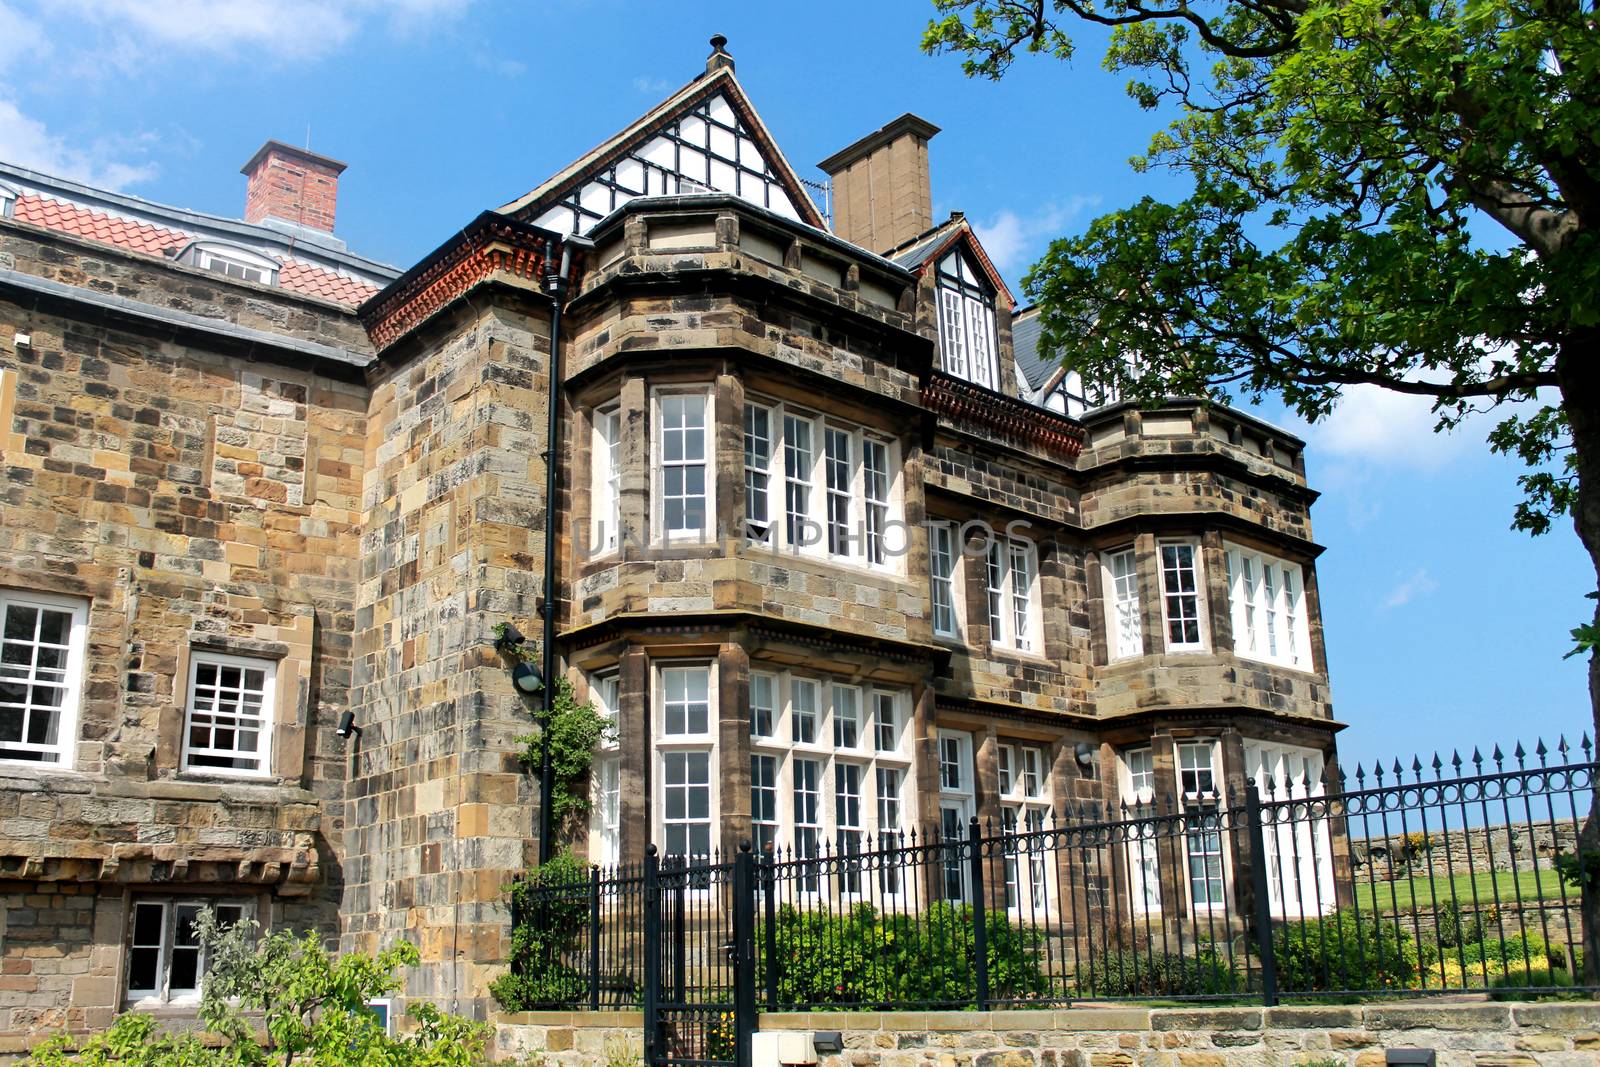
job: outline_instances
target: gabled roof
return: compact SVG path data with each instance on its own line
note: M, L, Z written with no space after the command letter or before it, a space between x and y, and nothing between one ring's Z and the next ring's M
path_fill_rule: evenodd
M820 229L827 228L822 216L750 102L731 69L725 67L699 75L633 123L588 152L536 188L498 209L502 214L570 233L574 227L584 230L632 197L642 195L673 195L692 190L677 185L679 175L672 174L672 187L655 188L649 176L665 169L662 164L632 154L654 148L665 137L676 135L681 123L700 121L705 108L727 106L740 128L734 153L741 167L759 164L771 183L782 190L796 219ZM583 203L583 216L589 225L558 225L556 207L588 196L594 186L606 192L605 203ZM735 188L722 188L715 174L708 173L702 184L714 191L732 193L787 214L782 206L759 201ZM760 160L745 160L742 141L748 140L759 154ZM639 170L639 175L617 175L618 168ZM639 177L642 188L629 183Z
M962 213L956 212L949 219L885 254L890 260L907 269L920 272L927 263L937 261L959 244L969 252L997 292L1001 293L1014 306L1016 301L1005 281L986 253L971 226Z

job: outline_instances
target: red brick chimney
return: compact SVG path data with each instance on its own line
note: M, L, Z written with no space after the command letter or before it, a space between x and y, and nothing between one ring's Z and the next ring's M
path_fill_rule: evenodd
M269 139L240 171L248 178L245 220L252 223L271 218L331 233L334 228L339 175L347 168L342 162Z

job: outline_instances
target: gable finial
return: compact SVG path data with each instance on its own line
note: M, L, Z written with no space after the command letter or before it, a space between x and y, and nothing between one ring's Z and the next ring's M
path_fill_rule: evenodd
M708 40L713 50L706 63L706 70L708 74L713 73L720 69L727 68L731 73L735 66L733 57L726 50L727 40L726 36L719 33L714 35Z

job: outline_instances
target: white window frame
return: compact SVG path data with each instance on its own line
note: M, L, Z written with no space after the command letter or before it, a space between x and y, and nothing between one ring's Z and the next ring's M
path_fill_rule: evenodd
M1154 822L1139 822L1129 826L1123 853L1131 907L1135 913L1158 913L1163 909L1160 873L1160 834ZM1124 750L1119 755L1119 778L1120 794L1123 799L1123 818L1133 820L1151 820L1155 813L1155 772L1153 746L1145 745Z
M774 424L774 413L770 405L748 400L744 405L742 420L742 449L745 484L745 538L763 544L771 536L776 519L772 503L774 448L780 437ZM757 502L763 515L759 518L754 515ZM765 423L764 429L758 425L758 418Z
M1231 882L1231 868L1224 829L1224 801L1222 790L1221 746L1215 739L1193 738L1175 742L1178 783L1183 805L1185 825L1183 843L1185 857L1184 880L1185 892L1190 908L1197 913L1226 912ZM1189 754L1205 747L1209 755L1203 765L1198 759L1190 766ZM1206 900L1197 899L1195 888L1198 880L1206 882ZM1204 771L1209 771L1210 788L1199 786L1199 774ZM1197 776L1193 787L1187 777L1191 772ZM1204 864L1197 879L1196 860ZM1217 882L1218 892L1212 897L1211 884ZM1214 875L1209 861L1214 857L1217 861ZM1206 847L1200 850L1193 848L1198 841Z
M963 638L963 546L958 524L951 522L933 522L928 525L929 542L930 590L930 620L935 636L958 641ZM940 591L947 597L948 626L941 626L940 611Z
M671 854L667 840L667 771L668 757L683 754L705 754L708 771L708 805L706 819L690 818L672 820L673 824L691 825L704 821L708 827L708 855L693 853L690 862L705 862L718 851L719 843L721 770L718 764L718 676L715 662L708 660L685 660L655 662L652 671L652 715L656 773L653 837L660 842L662 855ZM706 723L703 731L689 730L690 721L686 718L682 732L668 732L667 699L668 677L674 672L695 672L704 671L706 679Z
M1328 818L1311 818L1309 806L1294 803L1325 796L1325 757L1321 750L1279 743L1246 740L1244 744L1246 776L1254 779L1265 807L1264 842L1269 901L1274 917L1293 919L1331 914L1337 907L1330 828Z
M5 746L18 751L39 753L39 759L0 754L0 764L69 769L73 768L81 713L82 687L88 631L88 602L80 599L13 589L0 589L0 648L34 647L28 664L0 665L0 680L21 684L26 695L25 725L22 738ZM47 668L49 675L42 675L38 664L38 641L5 640L3 630L8 611L12 606L67 614L70 618L66 647L52 644L48 647L64 651L61 668ZM41 686L61 690L53 742L29 742L25 740L35 707L31 702L32 690ZM34 637L38 636L39 623L36 619Z
M1144 655L1138 560L1135 549L1131 546L1104 554L1102 572L1103 601L1106 607L1108 657L1112 662Z
M597 712L608 724L597 743L591 776L591 861L607 866L617 865L621 860L620 839L621 757L618 733L619 712L618 701L620 678L618 670L610 670L591 675L589 685L590 701Z
M13 217L18 194L17 190L3 183L0 183L0 218Z
M714 539L716 519L716 427L714 416L713 394L709 388L663 388L653 389L651 396L651 470L652 500L651 515L653 541L658 544L675 542L706 543ZM666 469L669 464L664 456L663 400L670 398L697 398L701 401L703 444L699 462L683 457L669 465L687 469L697 466L703 469L703 512L700 527L693 528L668 529L666 523ZM683 500L694 499L686 490Z
M966 842L969 832L969 823L975 808L975 769L973 736L969 732L951 729L938 729L936 736L936 756L939 791L938 805L940 836L948 842L953 834L957 841ZM953 847L947 851L942 864L940 891L941 899L962 902L971 900L970 866L962 859L959 848ZM945 773L950 765L956 768L956 779L952 782Z
M620 404L614 403L596 409L593 413L591 436L591 553L596 558L615 553L620 547L621 417Z
M1202 652L1209 650L1209 623L1202 546L1195 539L1170 539L1158 541L1157 558L1161 595L1161 612L1163 640L1166 651L1179 653ZM1190 549L1194 586L1193 591L1172 588L1169 582L1167 559L1167 549ZM1194 597L1196 640L1174 640L1172 632L1174 623L1182 624L1187 618L1181 615L1175 619L1173 613L1174 603L1188 596Z
M743 418L747 427L754 408L766 413L769 431L766 467L761 469L759 455L747 447L744 451L747 509L745 540L773 549L877 572L903 574L903 546L891 543L891 534L904 510L899 444L888 435L791 404L752 396L746 402ZM766 499L768 520L764 529L749 520L749 502L753 494ZM868 467L869 452L885 463L883 471ZM760 494L750 487L763 480L766 488ZM840 518L845 523L842 538L836 528ZM834 457L844 453L842 469Z
M989 606L990 641L992 646L1033 655L1042 655L1040 635L1040 583L1037 545L1029 539L992 536L985 551L986 601ZM1018 581L1018 561L1027 569L1022 581Z
M997 295L988 281L962 249L956 249L940 259L935 271L937 307L943 371L991 391L1000 389L996 317Z
M240 246L210 241L196 241L189 244L178 255L179 261L195 267L225 276L232 280L272 286L277 284L281 264L271 258Z
M1224 542L1235 655L1304 671L1313 670L1308 615L1305 599L1303 570L1300 565L1241 545Z
M812 855L837 855L843 843L864 849L891 848L908 833L908 806L914 794L914 764L908 740L911 703L908 690L805 672L759 670L751 676L771 678L778 701L771 735L750 737L751 757L770 757L776 765L776 820L763 826L785 855L807 856L808 840L814 839ZM868 893L867 877L845 863L827 877L806 877L798 887L801 892L851 900ZM815 820L802 825L797 820L797 761L808 761L817 765ZM854 826L840 821L838 783L841 764L858 768L858 820ZM898 821L893 825L883 825L877 771L892 770L899 777L893 807ZM795 694L814 694L814 730L809 741L793 740L799 704ZM887 879L879 874L877 892L892 896L909 888L906 877ZM841 744L841 709L853 706L854 744ZM879 731L886 711L891 718L886 732ZM752 779L752 812L757 811L754 775ZM802 830L814 832L803 839ZM846 840L846 833L860 835Z
M249 898L153 897L135 897L128 911L128 925L123 938L125 977L121 1000L128 1006L191 1005L200 1001L209 964L204 948L198 945L178 946L176 940L180 911L210 908L239 908L235 922L253 919L255 902ZM171 965L174 951L180 949L196 952L196 979L194 988L181 987L175 990L171 987ZM133 988L133 952L150 949L157 951L156 985L148 988ZM161 914L158 943L136 943L140 908L158 908Z
M192 649L190 653L184 705L181 768L188 773L234 777L267 778L272 776L273 741L278 719L277 706L279 662L275 660L242 656L203 649ZM259 733L260 745L256 755L256 768L233 768L193 762L200 757L227 758L229 750L193 747L191 735L195 728L196 692L199 668L205 665L215 666L219 672L226 667L243 671L260 670L263 674L263 684ZM235 719L243 718L242 713L235 713Z
M1051 845L1042 832L1053 826L1053 805L1051 795L1049 763L1044 745L1023 741L1007 741L997 745L997 765L1005 772L998 777L998 797L1001 807L1001 824L1004 835L1019 835L1017 840L1006 842L1003 848L1003 869L1006 907L1010 914L1036 916L1045 911L1056 898L1054 864L1049 860Z

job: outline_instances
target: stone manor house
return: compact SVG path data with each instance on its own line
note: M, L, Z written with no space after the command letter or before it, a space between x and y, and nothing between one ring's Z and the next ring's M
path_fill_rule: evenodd
M933 218L927 120L905 114L820 163L832 186L828 219L759 119L719 38L703 74L524 196L479 215L404 272L358 255L333 234L341 162L270 140L249 160L243 220L183 210L0 163L0 1051L51 1028L101 1028L121 1009L192 1013L205 970L192 919L203 904L277 928L316 928L353 951L411 938L424 955L406 993L481 1015L509 948L504 885L536 856L538 781L517 760L533 714L493 645L497 623L539 634L546 507L557 507L557 638L562 671L617 727L596 761L587 854L596 863L731 848L742 838L804 853L916 827L1035 826L1086 801L1133 808L1216 803L1213 792L1269 772L1284 790L1314 790L1335 749L1301 441L1232 408L1179 399L1142 411L1061 370L961 213ZM1190 838L1186 870L1137 870L1128 907L1177 915L1216 907L1236 888L1218 837ZM546 442L550 367L559 366L560 441ZM553 365L551 275L569 269ZM559 496L546 499L546 449L559 461Z

